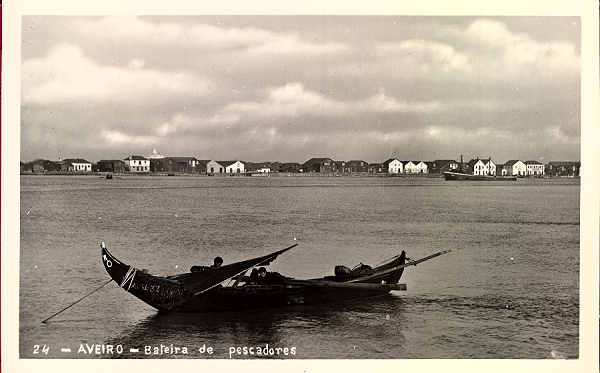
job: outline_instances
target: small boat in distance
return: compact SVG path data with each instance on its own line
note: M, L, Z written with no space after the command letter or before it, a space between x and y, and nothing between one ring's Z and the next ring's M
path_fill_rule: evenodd
M199 270L172 276L155 276L120 261L113 256L102 241L101 246L101 255L104 266L109 275L120 287L161 312L208 312L284 306L298 304L316 304L385 295L394 290L406 290L406 285L398 283L405 268L425 261L449 252L450 250L442 251L414 261L407 258L405 251L382 264L373 268L362 264L352 269L342 266L337 266L333 276L303 280L294 279L277 274L271 278L275 281L257 281L244 274L251 268L268 265L280 255L296 246L296 244L267 255L218 267L205 267Z
M455 172L444 172L443 175L446 180L454 180L467 181L465 180L474 181L515 181L518 179L514 176L505 176L483 175L477 175Z

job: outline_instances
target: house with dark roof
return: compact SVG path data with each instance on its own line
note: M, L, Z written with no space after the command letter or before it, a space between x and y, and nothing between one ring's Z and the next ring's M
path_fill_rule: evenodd
M279 170L279 164L276 162L273 163L269 162L245 162L245 168L246 172L265 173L278 172Z
M197 170L195 171L201 174L206 174L207 172L207 164L211 161L209 160L197 159L196 168Z
M469 169L473 170L474 165L480 160L478 159L472 159L466 163L468 165Z
M282 164L282 163L278 161L275 161L271 162L266 162L270 165L271 171L272 172L280 172L280 168Z
M346 166L350 173L367 173L368 171L369 166L367 162L360 160L351 160L346 162Z
M339 173L350 173L350 169L347 166L347 162L345 161L334 161L334 172Z
M311 158L302 165L303 172L333 173L337 171L337 167L334 161L330 158Z
M23 172L42 173L46 171L45 167L47 160L43 159L37 159L23 164Z
M122 173L127 172L130 170L125 163L121 160L100 160L95 164L94 169L97 172L101 172Z
M297 173L301 172L302 167L303 166L296 162L285 162L280 164L279 168L279 172L286 173Z
M471 159L468 163L470 169L474 175L496 175L496 166L494 162L490 158L486 159L481 159L477 158L475 159Z
M44 164L44 160L35 160L30 162L29 162L27 166L28 170L34 173L44 173L45 171Z
M580 176L581 172L581 163L576 161L551 161L545 165L545 173L550 176L571 177L576 177Z
M59 172L61 169L61 162L55 161L46 160L45 162L44 160L44 168L46 172Z
M381 163L369 163L368 166L368 173L371 174L375 174L382 173L386 172L386 171Z
M526 164L527 170L527 175L530 176L543 176L545 172L545 165L540 162L533 160L529 160L524 162Z
M401 161L396 158L390 158L382 163L381 165L382 169L382 172L386 172L389 174L396 174L403 173L404 171L404 162Z
M61 170L62 163L48 160L44 159L36 159L36 160L29 162L23 164L22 168L24 172L43 173L48 172L57 172Z
M174 164L178 164L182 166L179 167L185 167L190 169L194 169L196 168L198 163L198 159L194 157L164 157L170 159Z
M502 170L498 170L497 166L497 174L500 174L504 176L525 176L527 173L527 168L525 163L519 160L509 160L503 166Z
M502 173L504 169L504 164L498 164L497 162L496 167L496 171L497 175L502 175Z
M435 161L426 162L427 166L428 164L428 169L429 173L437 174L441 174L445 172L459 172L459 168L460 166L458 161L452 160L434 160Z
M142 156L136 155L131 155L123 159L126 165L132 173L146 173L150 172L150 160Z
M72 159L66 159L59 161L60 165L60 171L77 172L92 172L92 166L91 162L81 158L74 158Z
M202 162L194 157L164 157L162 158L154 158L150 159L150 169L152 172L181 173L203 173L205 169L202 166Z

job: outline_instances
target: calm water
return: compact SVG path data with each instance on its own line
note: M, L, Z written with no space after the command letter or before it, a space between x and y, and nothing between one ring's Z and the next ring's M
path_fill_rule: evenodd
M207 357L196 350L204 344L216 349L211 358L229 358L229 347L245 346L296 347L296 358L545 358L578 356L579 295L579 180L520 180L515 183L489 183L447 182L441 179L273 177L269 178L129 177L106 180L95 176L79 177L21 176L20 352L22 357L45 357L32 352L35 344L50 346L49 357L76 358L88 356L62 353L59 348L77 349L81 343L123 344L125 351L120 357L148 357L128 352L130 348L165 345L188 346L191 355L149 357ZM300 279L332 274L334 265L375 264L404 250L414 259L448 248L454 252L405 270L402 280L409 289L363 303L349 303L324 307L304 306L238 313L183 315L161 315L113 283L44 325L39 322L108 279L100 259L99 241L105 241L116 257L157 274L184 273L191 265L211 263L214 256L221 255L226 263L261 255L292 244L295 236L300 245L274 262L271 269Z

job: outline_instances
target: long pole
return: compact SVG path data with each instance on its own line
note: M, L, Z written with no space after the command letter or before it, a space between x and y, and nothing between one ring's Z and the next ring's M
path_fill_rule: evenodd
M372 274L364 276L348 281L348 283L354 283L367 280L371 278L380 276L384 274L390 273L409 266L415 266L420 263L434 258L441 255L451 252L453 250L449 249L447 250L441 251L420 259L408 262L403 264L380 272L376 272Z
M42 323L48 323L46 322L61 313L73 306L92 294L96 292L104 287L109 283L113 281L114 280L110 279L104 283L100 286L92 291L88 293L76 301L64 308L42 321Z

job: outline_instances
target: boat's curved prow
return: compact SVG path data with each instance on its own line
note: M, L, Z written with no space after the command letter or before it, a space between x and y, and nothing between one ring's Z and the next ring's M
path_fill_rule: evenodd
M125 264L116 259L108 250L104 242L101 242L101 253L102 261L106 271L115 282L121 286L126 274L129 270L131 266Z
M101 256L105 269L112 279L122 288L153 307L162 310L171 310L187 298L182 285L176 281L148 274L132 266L125 264L114 257L108 250L103 241L101 244Z

